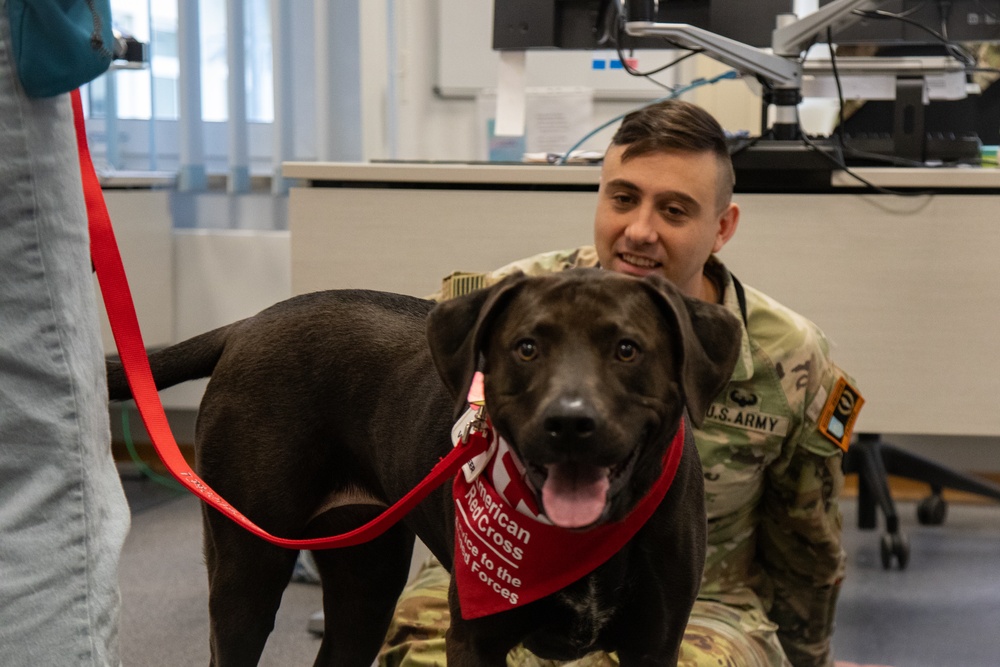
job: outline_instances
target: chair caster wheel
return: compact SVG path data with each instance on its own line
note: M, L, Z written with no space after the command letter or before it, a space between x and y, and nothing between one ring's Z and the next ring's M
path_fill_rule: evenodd
M884 570L891 569L893 558L898 562L900 571L905 569L908 563L910 552L910 546L908 540L904 534L900 533L887 533L882 535L881 542L881 559Z
M917 508L917 514L918 522L923 525L934 526L943 524L947 513L947 504L939 494L933 494L920 501Z

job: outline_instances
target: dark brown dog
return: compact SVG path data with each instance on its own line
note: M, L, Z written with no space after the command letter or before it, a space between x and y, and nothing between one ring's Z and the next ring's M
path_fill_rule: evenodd
M158 388L211 374L197 420L197 471L209 485L262 528L283 537L315 537L353 528L408 492L451 447L450 432L478 366L484 371L486 403L495 427L524 462L541 503L565 514L570 503L553 480L606 475L604 503L592 525L620 519L646 494L662 468L662 457L686 410L696 423L732 374L740 334L737 322L722 308L685 297L663 279L636 280L592 269L537 278L511 277L492 287L439 305L406 296L364 291L328 291L292 298L254 316L151 355ZM701 577L706 542L702 471L690 436L673 484L649 521L624 548L588 576L550 596L516 609L473 620L462 619L453 582L447 656L451 667L500 667L508 650L521 642L540 656L566 660L598 650L618 651L622 665L673 665ZM324 591L325 633L316 664L368 667L378 651L406 577L415 533L449 569L453 559L454 507L446 484L380 539L357 547L314 552ZM212 509L204 510L213 665L256 665L293 569L297 553L266 543ZM108 365L111 398L130 396L119 366Z

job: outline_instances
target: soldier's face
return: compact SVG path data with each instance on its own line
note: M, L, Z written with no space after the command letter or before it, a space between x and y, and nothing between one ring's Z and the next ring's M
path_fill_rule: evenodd
M638 276L656 273L672 281L689 296L705 299L703 267L710 255L722 248L735 231L739 216L739 207L731 203L719 209L717 193L719 172L717 160L713 153L658 152L637 156L623 162L621 158L625 146L611 146L604 159L595 220L595 244L602 268Z

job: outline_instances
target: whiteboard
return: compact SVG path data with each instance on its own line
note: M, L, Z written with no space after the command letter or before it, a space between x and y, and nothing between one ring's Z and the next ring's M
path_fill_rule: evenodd
M444 97L474 97L482 89L496 88L499 56L492 48L493 0L440 0L438 17L439 41L436 93ZM595 99L647 100L665 96L667 91L644 78L631 76L621 69L612 69L612 62L618 63L618 54L613 50L585 51L531 50L526 55L527 85L533 87L583 87L593 89ZM638 59L638 70L645 71L667 64L678 57L679 52L671 50L638 50L633 53ZM669 86L676 84L676 67L656 75L657 80ZM604 65L604 69L595 69L595 61Z

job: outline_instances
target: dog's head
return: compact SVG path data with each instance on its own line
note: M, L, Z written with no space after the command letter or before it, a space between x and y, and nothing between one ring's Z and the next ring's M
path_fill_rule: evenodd
M670 282L654 276L641 280L599 270L573 270L541 277L510 276L494 286L438 305L428 317L428 339L439 373L456 399L456 415L464 411L466 397L476 369L484 371L486 404L494 425L520 457L547 516L554 524L568 528L582 528L623 518L651 487L662 469L662 456L687 407L691 420L699 426L710 404L729 380L739 352L740 326L726 309L684 296Z

